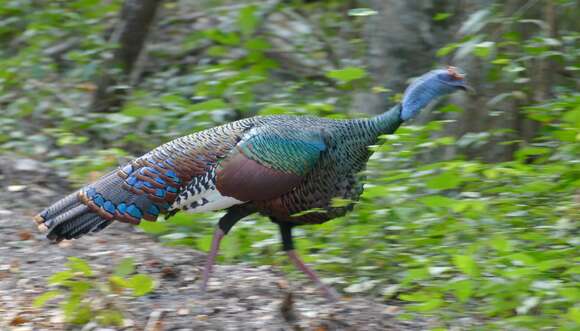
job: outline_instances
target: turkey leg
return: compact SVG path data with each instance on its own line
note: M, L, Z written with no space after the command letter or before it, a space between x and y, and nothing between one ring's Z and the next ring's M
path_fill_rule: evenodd
M227 210L227 212L220 220L214 232L211 246L202 275L202 281L200 285L200 290L205 293L208 281L212 271L219 249L221 241L224 237L237 222L254 212L252 209L241 206L235 206Z
M213 268L214 263L219 250L220 243L223 238L226 234L218 225L214 231L210 251L208 255L202 276L202 282L200 286L200 290L205 293L207 286L208 281Z
M306 265L295 250L292 235L292 225L285 223L279 223L282 240L283 248L287 254L291 262L311 280L322 291L324 295L329 301L334 302L339 300L340 298L339 294L331 287L323 283L317 275L315 271Z

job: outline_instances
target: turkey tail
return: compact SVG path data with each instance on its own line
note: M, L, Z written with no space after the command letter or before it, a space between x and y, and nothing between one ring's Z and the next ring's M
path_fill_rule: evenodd
M95 226L92 225L98 223L103 220L80 200L80 190L62 199L46 209L34 218L37 223L40 230L44 232L48 231L47 237L51 240L59 242L63 239L72 239L88 232ZM79 233L78 228L87 226L91 224L89 231Z
M64 239L76 239L85 234L101 231L115 220L134 224L138 224L142 218L154 222L161 213L166 213L177 194L180 187L181 180L173 170L172 163L158 162L146 155L120 169L107 174L96 182L86 186L55 203L34 217L39 229L47 233L48 239L58 242Z
M52 205L36 216L34 218L40 230L47 233L47 238L53 241L58 242L64 239L74 239L91 232L97 232L109 225L113 220L102 218L81 200L81 191L77 191Z

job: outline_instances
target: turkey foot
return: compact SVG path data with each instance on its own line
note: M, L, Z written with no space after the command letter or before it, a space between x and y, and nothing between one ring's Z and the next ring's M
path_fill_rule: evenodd
M283 222L277 222L274 218L273 221L279 224L283 250L286 252L291 262L311 280L321 290L329 302L337 302L340 298L339 294L331 287L323 283L317 275L316 272L305 264L297 253L294 248L294 243L292 233L292 229L295 225Z
M317 275L314 270L307 266L298 255L295 250L288 250L287 254L289 258L296 267L310 278L323 293L326 298L331 302L337 302L340 298L338 292L331 287L323 283Z

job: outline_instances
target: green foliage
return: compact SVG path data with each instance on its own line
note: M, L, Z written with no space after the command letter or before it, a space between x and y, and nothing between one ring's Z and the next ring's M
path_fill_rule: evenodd
M132 289L133 295L137 296L141 296L145 295L150 292L154 289L154 283L151 277L146 275L138 274L140 275L135 275L128 279L128 287Z
M348 67L343 69L338 70L334 70L327 73L327 77L337 80L343 83L346 83L363 78L367 75L366 71L364 69L355 67Z
M155 286L152 278L142 274L135 274L135 268L134 261L130 258L122 260L112 273L95 272L85 260L70 256L66 264L67 270L54 273L48 280L48 284L57 289L48 291L37 297L33 303L33 307L41 307L58 298L60 299L60 307L68 323L82 325L94 320L101 325L121 326L123 322L123 315L121 307L118 307L115 301L115 296L124 295L126 289L134 296L143 296L153 291Z
M399 142L396 149L387 144L378 149L379 157L372 159L367 172L370 178L362 198L353 212L340 219L320 225L297 229L298 246L306 258L347 293L372 293L409 302L408 311L436 315L445 323L469 313L496 329L533 328L537 326L558 326L563 330L572 330L575 323L578 292L575 285L579 279L577 262L578 205L575 201L580 177L580 164L574 160L580 153L579 127L569 122L555 121L546 126L546 137L534 144L516 151L513 161L492 164L459 159L427 164L417 163L410 157L425 154L441 145L430 144L432 133L441 129L439 125L420 127L405 127L389 139ZM261 217L252 217L238 225L226 239L220 259L230 262L247 261L284 265L288 272L295 272L280 252L277 227ZM166 222L142 223L142 227L169 244L183 244L207 251L211 241L211 232L219 216L214 214L179 214ZM556 112L562 117L574 117L567 114L576 112L580 102L579 97L563 96L558 101L559 108L553 108L554 101L532 107L535 113L549 114ZM560 140L556 138L569 131L576 141ZM445 145L457 143L445 138Z
M442 21L446 20L453 15L450 13L444 12L440 12L442 13L437 13L437 14L433 16L433 20L438 21Z
M151 56L168 62L177 62L190 52L201 52L207 60L194 66L181 67L178 71L174 66L154 72L132 93L120 112L111 114L94 114L86 111L100 67L115 45L109 44L103 36L107 29L111 29L122 1L108 2L104 4L81 0L43 4L33 8L30 2L10 1L5 10L14 23L3 26L6 32L4 40L0 33L0 43L5 46L0 53L0 90L6 97L0 98L0 103L6 102L5 116L0 118L0 150L8 150L30 155L46 155L52 165L63 171L72 171L73 180L80 183L88 176L96 176L126 160L125 156L139 154L177 136L214 126L238 118L259 114L294 114L331 115L336 102L348 101L348 96L340 91L344 88L330 90L316 82L306 80L280 81L273 77L279 63L267 55L273 47L262 31L265 8L255 5L244 6L239 11L218 13L231 17L232 24L226 29L209 28L187 33L183 38L175 41L177 48L156 50ZM53 58L43 53L43 49L63 46L63 51ZM73 21L51 21L43 25L47 15L55 18L73 14ZM278 93L264 97L263 90L273 88ZM15 38L23 43L21 48L8 43ZM348 67L357 76L360 68ZM322 96L328 97L333 103L326 103ZM27 122L26 126L19 127L19 121ZM66 84L66 93L61 89ZM104 148L110 152L101 153ZM72 46L66 47L68 40ZM42 35L39 39L31 38Z
M486 80L496 83L504 83L503 94L489 101L491 105L503 98L527 98L537 92L538 75L538 67L542 61L550 61L550 70L562 70L564 77L574 77L578 70L577 60L580 53L578 42L579 35L572 20L566 20L562 13L562 28L557 32L558 27L543 17L538 17L537 11L544 10L541 6L553 6L554 13L578 10L575 1L565 0L550 3L524 5L514 12L504 2L498 1L492 6L486 7L471 14L461 27L459 33L462 38L437 50L437 57L447 57L453 55L454 60L461 60L471 55L483 61L482 71L486 73ZM575 88L575 79L563 79L560 83L561 87Z
M245 7L241 10L238 18L238 22L240 33L245 36L249 36L254 33L259 24L259 20L256 14L258 7L251 5Z
M440 135L445 123L437 120L422 126L406 125L379 145L365 173L368 178L364 195L348 216L320 225L296 229L297 245L308 262L315 264L328 281L351 295L365 294L406 303L406 311L435 316L445 328L453 326L456 319L469 316L484 329L545 329L574 330L580 324L578 238L578 191L580 184L580 96L577 91L578 33L574 25L574 1L556 1L560 29L554 37L545 21L531 14L544 2L532 1L512 16L501 1L474 13L460 27L460 38L436 51L443 61L475 57L487 89L501 91L484 106L495 112L502 101L510 101L540 128L537 138L525 142L517 136L512 161L488 163L461 155L436 162L428 162L447 149L459 150L485 143L498 132L469 133L459 138ZM5 1L0 8L0 152L9 151L44 158L79 185L170 139L246 116L292 114L347 118L353 115L339 111L352 103L351 89L358 88L379 93L388 90L368 86L368 71L357 66L364 51L333 67L321 69L319 76L300 75L270 55L279 50L263 27L263 7L254 4L208 14L228 16L230 23L186 32L171 29L165 36L182 35L171 43L152 46L149 57L162 64L150 71L117 114L95 114L85 111L101 64L115 46L106 41L122 1ZM134 261L124 260L110 273L96 272L83 260L70 259L67 270L55 274L48 280L55 288L36 298L37 307L58 300L69 321L81 324L94 317L103 325L119 325L123 310L107 298L117 295L142 295L154 289L152 279L135 273ZM280 250L277 227L262 217L252 216L237 225L223 243L220 261L278 265L297 275ZM166 221L141 223L142 228L166 243L208 250L219 213L209 214L178 214ZM331 44L339 30L350 31L348 43L363 51L361 22L377 12L364 7L337 13L343 1L320 1L307 7ZM551 82L549 93L537 98L537 68L547 60L564 78ZM431 18L446 25L457 17L443 8ZM47 55L47 50L66 42L76 45L57 55ZM289 53L306 53L308 42L296 42ZM437 109L444 114L463 111L455 104ZM162 17L159 29L175 23ZM199 54L199 61L188 63L192 54ZM339 206L350 202L336 199L332 203ZM276 10L283 14L286 3ZM304 54L315 59L319 54Z

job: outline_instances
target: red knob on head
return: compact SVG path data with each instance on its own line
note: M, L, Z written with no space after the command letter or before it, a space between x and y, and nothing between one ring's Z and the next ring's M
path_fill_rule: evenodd
M465 78L465 74L460 72L457 67L452 66L448 66L447 69L448 74L454 79L456 80L460 80Z

